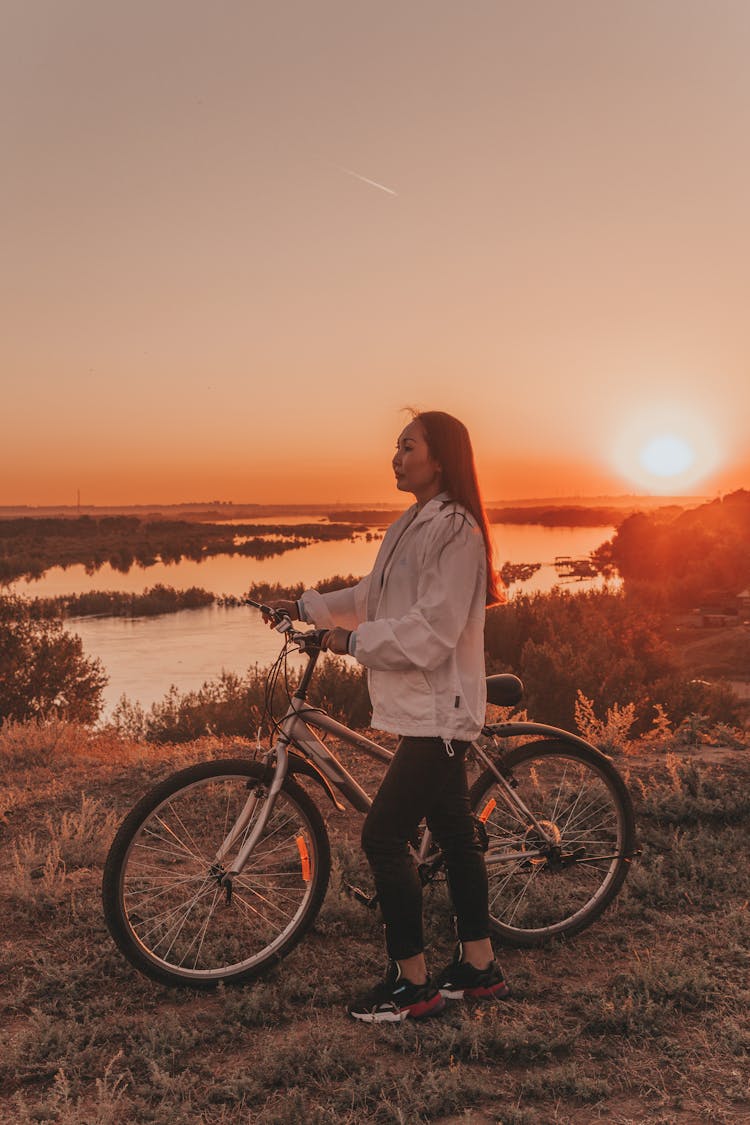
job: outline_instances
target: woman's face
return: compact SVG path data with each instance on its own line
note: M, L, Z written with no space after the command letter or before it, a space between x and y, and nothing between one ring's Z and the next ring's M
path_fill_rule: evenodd
M413 493L421 505L441 491L441 467L433 458L426 441L424 430L419 420L415 419L400 433L392 463L396 479L396 485L399 490Z

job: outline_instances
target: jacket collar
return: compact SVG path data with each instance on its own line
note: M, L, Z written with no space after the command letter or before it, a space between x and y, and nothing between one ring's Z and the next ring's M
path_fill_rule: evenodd
M413 523L420 523L432 518L440 511L445 503L450 501L450 496L447 491L443 491L435 496L424 505L422 509L418 511L416 503L411 506L412 507L406 511L417 514L413 519Z

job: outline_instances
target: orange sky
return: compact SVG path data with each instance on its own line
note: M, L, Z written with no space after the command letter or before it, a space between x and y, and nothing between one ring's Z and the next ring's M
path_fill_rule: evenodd
M0 61L2 276L0 504L88 503L162 502L215 499L267 502L396 500L388 463L405 404L450 410L470 425L487 499L657 491L709 495L750 484L750 229L746 212L750 192L750 6L743 0L476 2L222 4L175 0L117 5L11 1L5 9ZM644 447L666 434L684 443L693 464L671 476L658 476L641 463Z

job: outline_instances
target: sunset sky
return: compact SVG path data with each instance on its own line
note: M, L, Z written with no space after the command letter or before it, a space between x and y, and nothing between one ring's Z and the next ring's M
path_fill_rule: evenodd
M661 492L708 495L750 485L750 4L745 0L423 0L254 3L250 0L5 0L0 40L2 278L0 504L75 504L104 504L223 499L238 502L397 501L389 461L406 405L450 410L472 431L486 499Z

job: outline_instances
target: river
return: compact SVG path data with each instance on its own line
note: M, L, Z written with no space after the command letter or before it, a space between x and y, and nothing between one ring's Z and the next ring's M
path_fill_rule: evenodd
M257 612L248 608L211 607L146 618L83 618L67 620L65 627L81 637L86 654L100 658L110 679L104 693L104 718L123 695L147 707L162 698L173 684L181 691L194 690L224 670L243 673L256 663L264 667L274 659L280 649L280 636L264 626ZM147 568L135 566L125 574L105 565L91 575L81 566L51 568L40 580L15 582L13 591L28 596L52 596L98 590L143 591L159 582L180 589L199 585L217 594L243 594L251 583L260 581L310 584L336 574L366 574L370 569L380 542L360 536L353 541L320 542L270 558L258 560L237 556L215 556L200 562L186 560L170 565L159 563ZM498 563L543 563L530 580L510 586L511 596L518 592L549 591L556 584L579 590L603 585L600 578L564 584L554 568L554 558L559 556L584 557L614 534L614 528L549 528L538 525L495 524L491 526Z

